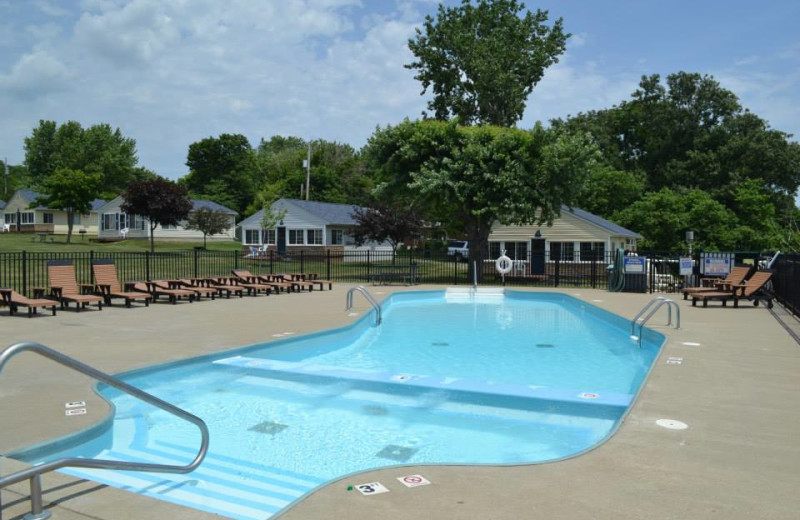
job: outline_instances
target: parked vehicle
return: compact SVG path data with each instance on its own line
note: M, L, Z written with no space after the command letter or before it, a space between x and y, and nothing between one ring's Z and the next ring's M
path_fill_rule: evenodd
M467 241L455 240L451 240L448 244L447 254L450 256L455 256L457 261L466 261L469 257L469 250Z

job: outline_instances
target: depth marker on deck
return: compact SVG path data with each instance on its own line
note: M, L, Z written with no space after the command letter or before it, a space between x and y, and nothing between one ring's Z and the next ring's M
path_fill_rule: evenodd
M379 482L371 482L373 483L368 483L356 485L355 488L363 495L367 496L390 492L391 491Z

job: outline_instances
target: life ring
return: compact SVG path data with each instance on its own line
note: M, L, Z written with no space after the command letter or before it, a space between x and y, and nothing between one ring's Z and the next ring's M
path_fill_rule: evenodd
M500 275L504 275L510 272L513 267L513 263L511 259L505 255L503 255L496 259L496 269Z

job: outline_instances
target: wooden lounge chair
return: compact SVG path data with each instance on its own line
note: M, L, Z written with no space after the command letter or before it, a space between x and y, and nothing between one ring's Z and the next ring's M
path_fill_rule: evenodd
M209 277L204 280L207 286L216 290L221 297L224 293L228 299L233 294L243 297L245 289L244 287L229 282L228 278L224 277Z
M91 303L97 303L98 310L102 310L104 298L100 296L92 294L87 294L80 290L76 280L74 268L72 260L52 260L47 262L48 275L50 286L51 296L60 302L62 308L66 308L70 302L76 303L78 312ZM91 290L95 287L91 284L82 284L83 290Z
M156 293L160 296L164 295L168 297L171 304L176 304L179 299L185 298L192 302L197 298L197 293L190 290L180 288L180 283L170 280L150 280L146 282L146 284L152 294Z
M302 279L302 275L298 274L276 274L272 275L272 279L286 283L292 284L297 291L301 291L305 288L312 292L315 284L306 281Z
M257 296L260 292L264 292L267 295L271 294L272 287L261 283L249 282L245 279L234 276L226 277L225 283L241 287L247 290L248 295Z
M753 301L756 306L759 304L759 300L764 300L769 308L773 308L773 303L774 295L765 289L765 285L770 279L773 273L765 271L757 271L748 280L741 284L732 285L729 290L725 290L705 292L700 292L692 295L692 305L696 307L697 301L702 300L704 308L707 306L709 300L720 300L725 307L728 300L733 300L735 309L740 299L747 299Z
M5 288L0 288L0 305L5 305L9 307L9 315L13 315L17 311L20 306L27 307L29 318L36 314L38 308L43 308L50 307L53 315L56 316L56 309L58 302L47 299L30 299L11 289Z
M712 285L697 287L684 288L682 292L685 300L691 295L704 292L718 292L732 285L737 285L743 283L747 276L750 272L751 268L747 266L734 266L726 277L720 280L714 279L709 279L709 283L712 283Z
M218 293L218 291L214 288L208 287L204 285L199 285L194 279L177 279L172 282L175 288L183 289L195 292L198 300L203 296L210 297L213 301Z
M126 307L131 308L131 301L142 300L148 307L152 297L148 292L130 291L124 291L118 279L116 267L113 261L109 259L99 259L97 260L92 260L92 269L95 282L95 286L100 295L104 298L106 304L111 305L112 298L124 299Z
M320 279L318 273L304 273L300 275L302 280L319 286L320 291L324 290L324 285L328 285L330 291L332 288L332 281L328 280Z
M254 275L249 270L241 269L233 269L232 273L234 277L247 283L253 283L262 284L268 286L277 294L282 290L286 290L288 292L292 290L294 286L291 284L279 281L273 281L268 275Z
M166 296L169 302L175 305L180 297L187 297L191 303L194 298L194 294L187 291L186 292L160 288L151 282L131 282L125 286L132 290L140 292L146 292L151 295L153 303L159 300L157 299L162 296Z

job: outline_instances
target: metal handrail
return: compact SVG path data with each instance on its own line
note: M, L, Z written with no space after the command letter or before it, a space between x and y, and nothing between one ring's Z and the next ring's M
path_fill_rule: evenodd
M10 346L0 353L0 374L5 365L13 356L26 351L33 352L74 370L84 374L178 417L194 424L199 428L202 437L200 449L194 459L187 465L173 465L68 457L37 465L0 478L0 489L30 478L31 500L32 513L24 517L29 520L42 520L50 517L50 513L42 508L42 494L40 476L45 473L66 467L73 467L133 471L176 473L188 473L197 468L205 457L208 450L209 438L208 427L202 419L154 396L41 344L33 342L23 342Z
M672 300L662 297L656 297L647 304L632 321L631 335L633 336L635 325L639 322L640 327L639 334L637 337L640 348L641 346L641 341L642 331L645 324L662 306L667 305L668 318L667 321L666 326L672 325L672 308L674 307L676 311L676 323L675 328L680 330L680 307ZM650 307L653 307L649 313L642 318L642 314Z
M380 305L369 292L365 287L360 285L355 287L350 288L347 294L346 305L346 310L350 310L353 305L353 293L357 291L361 293L373 307L376 311L376 325L380 325L382 321L382 309Z

